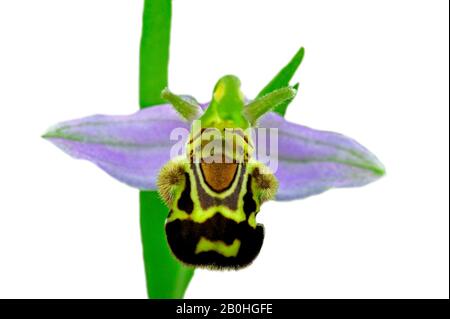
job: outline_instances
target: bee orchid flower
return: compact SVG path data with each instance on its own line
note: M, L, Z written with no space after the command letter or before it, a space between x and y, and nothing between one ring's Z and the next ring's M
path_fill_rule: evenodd
M42 136L74 158L91 161L115 179L140 190L140 221L148 297L153 298L182 298L197 267L206 267L212 269L238 269L251 263L260 252L264 235L263 226L255 221L263 203L269 200L285 201L305 198L333 188L362 186L378 179L384 174L384 167L373 154L354 140L337 133L317 130L284 120L284 113L293 100L300 85L289 85L303 58L304 50L300 49L291 60L262 90L254 100L248 100L241 91L239 78L228 75L220 79L214 89L211 101L202 105L190 96L176 95L167 89L172 0L145 0L140 51L140 111L130 115L96 115L56 124Z
M361 186L376 180L384 174L384 167L373 154L354 140L337 133L317 130L287 121L273 110L278 106L293 100L297 90L289 86L275 90L252 101L246 101L240 89L240 80L234 76L224 76L216 85L211 102L203 105L196 102L193 98L175 95L166 89L161 95L171 103L143 109L131 115L121 116L96 115L59 124L50 129L44 137L73 157L90 161L121 182L141 190L159 190L161 197L170 209L165 226L167 239L172 252L180 261L190 265L219 269L226 268L240 268L251 263L260 251L263 240L263 227L255 221L262 202L273 199L282 201L299 199L321 193L332 188ZM244 131L255 126L275 130L278 147L272 159L277 160L276 170L272 170L252 156L251 150L267 145L266 141L260 142L261 136L255 136ZM209 136L204 138L207 129L217 129L219 135L212 139L222 147L225 130L233 129L231 136L234 148L230 151L217 151L213 148L206 152L205 140L211 140ZM185 146L181 159L173 158L173 149L178 142ZM202 156L199 162L194 160L194 153L196 142ZM175 137L184 131L189 133L180 141ZM207 161L212 156L218 156L219 162ZM243 158L238 159L238 148L243 150ZM200 126L197 134L194 129L196 120Z

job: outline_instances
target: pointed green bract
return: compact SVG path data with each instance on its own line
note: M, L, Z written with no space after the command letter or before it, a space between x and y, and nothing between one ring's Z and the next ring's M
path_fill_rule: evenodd
M193 275L194 268L184 266L173 257L170 251L165 237L164 224L169 210L163 203L156 191L147 192L141 191L140 196L140 221L148 297L153 298L182 298ZM171 15L171 0L145 0L140 55L140 104L142 108L163 103L161 92L168 84L168 71Z
M288 86L290 82L298 68L300 66L304 56L304 48L300 48L300 49L290 61L262 90L257 97L262 97L275 90ZM288 101L277 106L274 110L276 112L283 116L284 116L290 101ZM296 88L298 89L298 84Z
M228 75L221 78L217 83L214 89L212 100L207 109L200 119L203 127L214 127L219 129L228 128L240 128L245 129L249 127L249 124L247 120L243 115L243 111L245 102L244 96L240 89L241 83L237 77L232 75Z
M193 99L188 99L184 97L173 94L170 90L166 88L161 92L161 97L171 103L174 108L185 120L192 121L198 118L201 113L201 109L199 105L195 103Z
M254 126L259 118L279 105L287 101L291 101L295 97L297 90L292 87L285 87L273 91L264 96L260 97L253 101L248 104L244 110L244 115L249 122Z

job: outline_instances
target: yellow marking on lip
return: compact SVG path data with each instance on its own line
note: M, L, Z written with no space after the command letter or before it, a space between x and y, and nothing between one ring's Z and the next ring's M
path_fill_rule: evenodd
M249 217L248 219L248 223L252 228L256 229L257 225L256 220L256 216L255 212L252 212Z
M211 241L205 238L206 237L201 237L199 242L198 242L196 247L195 254L198 254L202 252L214 251L226 257L236 257L238 253L241 243L239 239L235 239L231 245L227 245L222 241Z
M217 86L215 91L214 92L214 98L216 101L220 101L223 97L225 94L226 88L224 83L222 82L220 82Z
M225 218L232 220L238 223L245 221L246 219L245 213L241 210L233 210L223 205L213 206L205 210L198 208L198 204L197 207L194 207L194 211L190 214L178 209L179 208L174 207L171 215L167 218L166 223L171 222L177 220L191 220L197 223L203 223L217 214L221 214Z

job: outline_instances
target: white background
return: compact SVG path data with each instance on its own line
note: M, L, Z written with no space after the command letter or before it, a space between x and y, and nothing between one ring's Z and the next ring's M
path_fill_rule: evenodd
M388 175L381 180L364 188L335 190L301 201L266 204L258 218L266 227L266 240L260 255L251 267L238 272L197 271L186 298L447 298L449 294L449 39L449 2L444 0L403 1L263 0L174 0L170 82L175 92L192 94L202 101L209 99L215 81L224 74L233 73L241 77L246 95L252 97L301 46L306 47L306 57L296 78L301 82L300 94L286 115L290 120L316 128L338 131L356 139L376 154L387 167ZM90 163L73 160L39 136L51 124L96 113L127 114L138 109L138 55L143 1L95 0L66 1L56 0L0 0L0 135L1 141L0 176L0 297L56 298L146 298L139 229L138 192L115 181Z

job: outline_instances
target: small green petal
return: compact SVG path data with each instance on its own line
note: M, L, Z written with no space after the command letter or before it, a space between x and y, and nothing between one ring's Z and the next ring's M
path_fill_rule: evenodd
M188 121L192 121L196 119L200 116L201 112L201 108L199 104L195 103L192 98L185 98L172 93L167 87L161 92L161 97L171 103L174 108L180 115L180 116Z
M243 112L245 117L247 118L252 125L255 125L256 121L262 116L266 113L274 109L279 105L288 101L292 101L298 91L292 87L285 87L273 91L249 103Z

